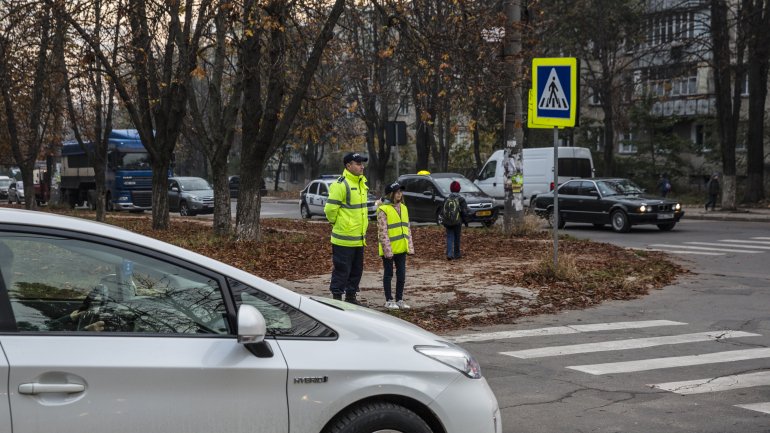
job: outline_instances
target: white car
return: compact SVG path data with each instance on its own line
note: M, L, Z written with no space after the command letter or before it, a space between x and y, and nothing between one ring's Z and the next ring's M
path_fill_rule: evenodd
M80 219L30 211L0 208L0 368L0 431L18 433L149 432L371 433L380 431L410 433L501 433L503 428L497 402L473 357L466 351L404 321L366 308L330 299L305 297L213 259L116 227Z
M310 219L314 215L325 216L324 208L329 196L329 188L332 183L337 181L340 176L336 175L322 175L321 178L312 181L306 185L300 193L300 213L303 219ZM369 219L376 218L377 207L375 206L376 196L370 189L368 196L367 209Z

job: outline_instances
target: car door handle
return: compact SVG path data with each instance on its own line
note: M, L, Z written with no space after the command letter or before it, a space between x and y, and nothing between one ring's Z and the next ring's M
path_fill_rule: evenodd
M27 383L20 384L18 389L20 394L29 395L34 395L44 393L76 393L85 391L85 386L82 384L71 383L63 384L28 383Z

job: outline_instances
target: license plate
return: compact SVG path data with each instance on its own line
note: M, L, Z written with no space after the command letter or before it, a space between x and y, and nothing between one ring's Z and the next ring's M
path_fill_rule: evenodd
M674 213L660 213L662 214L658 214L657 218L660 219L673 219L674 217Z
M490 216L492 213L492 211L488 210L483 210L485 211L480 211L476 212L476 216L482 217L485 216Z

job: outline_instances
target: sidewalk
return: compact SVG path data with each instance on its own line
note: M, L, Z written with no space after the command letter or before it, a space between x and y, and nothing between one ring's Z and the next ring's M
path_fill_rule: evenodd
M733 221L766 222L770 222L770 208L739 208L734 211L723 211L719 208L715 211L706 211L704 207L700 205L684 205L685 214L683 219L706 220Z

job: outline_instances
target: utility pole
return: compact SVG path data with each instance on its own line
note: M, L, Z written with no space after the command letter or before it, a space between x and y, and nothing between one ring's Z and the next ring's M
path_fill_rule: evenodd
M504 233L509 234L513 232L514 224L520 224L523 218L523 197L521 177L523 173L522 154L523 137L522 122L522 106L521 91L519 87L521 75L521 29L520 25L521 17L521 0L504 0L506 19L504 45L504 52L506 87L504 130L505 144L505 201L503 225Z

